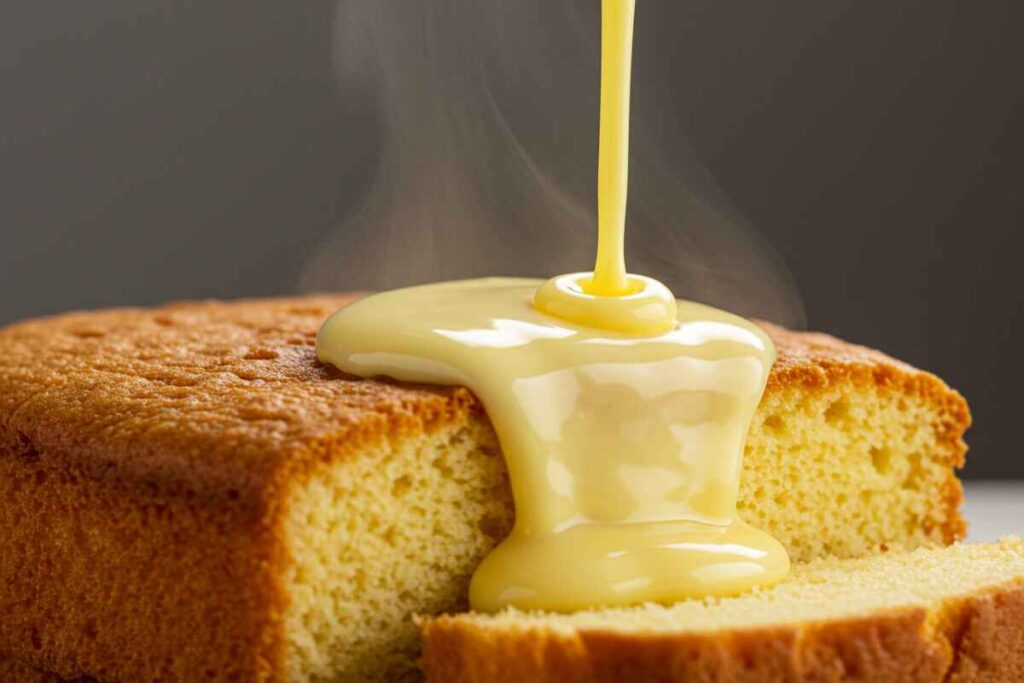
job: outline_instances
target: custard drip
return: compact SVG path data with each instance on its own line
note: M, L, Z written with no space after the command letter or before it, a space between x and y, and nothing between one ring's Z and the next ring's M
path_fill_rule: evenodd
M516 508L516 523L510 536L485 559L472 580L472 608L491 612L506 606L559 611L734 593L784 577L789 560L779 543L737 519L735 509L745 435L774 360L774 345L760 329L739 317L695 303L678 301L677 324L665 333L640 336L571 323L538 311L531 303L540 281L520 279L484 279L422 286L378 294L356 302L336 313L320 330L319 359L360 377L388 376L404 381L468 386L478 396L495 426L508 466Z

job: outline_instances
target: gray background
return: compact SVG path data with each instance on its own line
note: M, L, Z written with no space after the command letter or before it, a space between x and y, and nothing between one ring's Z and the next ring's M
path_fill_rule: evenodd
M674 133L685 137L736 207L785 260L803 296L809 326L877 347L942 376L968 396L975 413L969 476L1024 476L1017 435L1024 377L1024 279L1021 255L1024 29L1017 0L857 0L684 0L641 0L636 31L644 38L635 64L642 84L648 69L661 69L670 86ZM341 88L332 69L333 2L206 2L7 0L0 13L0 322L80 307L156 303L173 298L282 294L296 291L304 267L323 240L349 216L368 183L377 148L374 117L361 92ZM598 2L576 2L596 19Z

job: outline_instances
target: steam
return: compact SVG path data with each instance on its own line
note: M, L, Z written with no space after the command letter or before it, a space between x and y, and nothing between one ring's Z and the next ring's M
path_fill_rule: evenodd
M542 277L592 268L595 251L600 5L596 0L429 0L340 0L335 23L335 60L343 94L370 106L366 130L342 131L364 147L373 142L375 154L372 181L358 205L317 251L301 278L302 289L383 289L425 282L491 275L524 275ZM784 265L736 213L672 124L671 99L655 77L635 69L626 264L630 271L656 277L670 286L677 296L798 327L805 321L801 300ZM638 5L637 44L642 44L643 0Z

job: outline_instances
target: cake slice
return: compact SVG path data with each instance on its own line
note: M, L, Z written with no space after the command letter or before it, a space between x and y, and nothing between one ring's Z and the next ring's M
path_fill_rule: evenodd
M996 544L965 544L846 560L825 559L794 566L790 577L774 587L734 598L683 601L671 606L647 605L633 608L587 611L569 615L527 614L511 610L495 615L466 614L425 620L423 665L429 681L451 683L713 681L889 681L1012 682L1024 680L1024 542L1012 537Z
M86 675L105 681L362 681L413 678L420 645L410 615L456 611L465 607L468 579L480 559L511 529L513 511L503 458L486 415L469 391L355 380L315 361L316 329L344 298L314 297L230 303L201 303L73 314L18 324L0 332L0 657L11 657L69 678ZM969 414L964 400L933 375L824 335L792 333L766 325L780 353L748 439L740 498L743 517L781 540L796 561L947 544L962 536L961 488L953 471L962 464Z

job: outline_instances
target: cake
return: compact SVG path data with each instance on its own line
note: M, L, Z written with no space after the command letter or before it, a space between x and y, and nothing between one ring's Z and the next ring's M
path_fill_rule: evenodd
M965 544L846 560L825 559L794 565L791 575L775 587L732 598L683 601L673 606L647 605L632 608L585 611L568 615L526 614L511 610L495 615L463 615L427 620L424 625L424 665L428 681L459 683L614 681L735 681L773 683L779 681L887 681L1012 682L1024 680L1024 541L1010 537L995 544Z
M317 327L345 298L324 296L228 303L210 302L73 314L21 323L0 331L0 615L0 654L70 678L85 675L109 681L346 681L415 679L419 640L411 617L464 609L469 576L480 560L510 529L514 514L501 450L482 407L466 389L413 386L350 378L314 360ZM744 519L781 540L795 562L946 545L963 536L956 471L963 461L969 415L965 400L935 377L870 350L823 335L790 332L765 324L780 353L748 437L739 504Z

